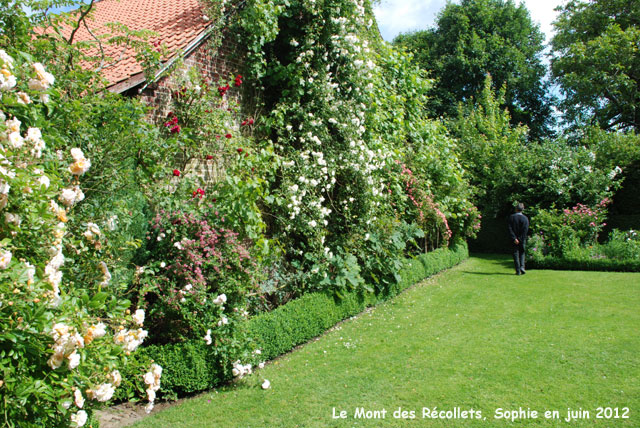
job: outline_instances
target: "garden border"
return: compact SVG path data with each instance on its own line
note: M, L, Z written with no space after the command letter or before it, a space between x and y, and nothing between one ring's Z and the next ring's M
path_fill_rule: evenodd
M620 272L640 272L640 260L631 260L599 259L588 259L584 260L580 259L558 258L548 256L541 260L528 260L528 267L535 269L563 270L584 271L597 271Z
M400 273L401 280L391 291L383 295L367 293L350 292L341 301L323 292L307 294L272 311L258 315L248 320L245 325L250 337L254 338L266 361L290 351L299 345L319 336L338 323L361 312L367 308L387 300L426 278L456 265L469 257L468 247L466 243L458 243L451 249L440 249L406 260L403 268ZM207 346L203 341L187 341L180 343L161 345L152 345L141 349L131 357L143 364L149 364L152 360L163 367L163 376L159 393L163 398L172 399L210 389L221 384L230 379L218 365L211 346ZM118 399L123 400L133 399L138 391L145 390L141 380L133 376L123 376L123 384L118 391Z

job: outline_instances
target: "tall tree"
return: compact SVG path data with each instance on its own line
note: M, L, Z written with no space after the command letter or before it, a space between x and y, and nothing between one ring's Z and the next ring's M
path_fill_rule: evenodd
M505 87L501 88L497 93L493 91L491 76L487 76L482 89L477 95L463 103L459 103L456 117L449 120L447 124L452 136L456 139L461 160L470 182L474 186L479 207L483 213L492 215L503 214L513 205L518 176L516 158L524 151L528 129L523 126L513 126L510 122L510 114L504 106Z
M556 33L552 41L553 54L552 63L552 73L559 83L565 96L563 104L569 119L580 123L587 120L605 129L634 129L637 133L640 129L640 0L601 0L588 2L571 0L561 10L559 17L555 23Z
M467 100L482 91L486 75L491 74L495 91L506 86L505 102L514 124L522 123L530 127L530 138L536 139L549 134L552 117L545 79L546 70L542 60L544 37L537 25L533 23L525 5L517 5L511 0L464 0L459 4L449 3L439 14L434 28L398 36L394 41L395 44L405 46L424 69L428 70L436 80L433 96L433 114L455 117L458 102Z

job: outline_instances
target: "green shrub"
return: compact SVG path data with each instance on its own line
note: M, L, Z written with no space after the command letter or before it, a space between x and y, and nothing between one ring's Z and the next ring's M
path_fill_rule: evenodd
M611 233L607 242L601 246L602 251L606 257L610 259L629 260L640 260L640 235L635 230L621 231L614 229Z
M544 269L585 270L616 271L628 271L632 272L639 271L640 265L640 238L635 230L623 232L614 229L605 244L581 245L576 241L571 248L565 248L560 257L552 253L547 254L543 249L546 240L540 235L534 235L529 242L529 251L528 255L530 267Z
M161 346L150 346L142 350L140 358L148 358L165 368L161 389L165 398L174 399L180 396L208 389L225 380L224 369L220 364L212 351L212 347L201 341L190 341L177 344L169 344Z
M585 258L583 259L567 258L546 257L540 260L530 260L528 264L529 268L540 269L569 270L594 271L638 272L640 272L640 260L621 260L602 258Z

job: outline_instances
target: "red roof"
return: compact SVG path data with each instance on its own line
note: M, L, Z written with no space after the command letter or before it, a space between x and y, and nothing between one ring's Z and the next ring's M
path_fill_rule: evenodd
M171 56L183 50L199 35L204 31L209 24L204 15L204 10L198 0L100 0L95 3L87 23L92 32L97 36L114 33L105 24L118 22L133 30L150 30L158 34L149 39L150 43L159 42L168 48ZM122 46L104 45L105 53L112 60L106 63L101 72L108 81L109 88L136 76L139 84L141 80L142 68L135 59L135 51L130 48L123 50ZM81 25L75 36L74 41L94 41L94 37ZM89 53L94 56L99 54L98 48L92 48ZM125 85L118 92L134 85Z

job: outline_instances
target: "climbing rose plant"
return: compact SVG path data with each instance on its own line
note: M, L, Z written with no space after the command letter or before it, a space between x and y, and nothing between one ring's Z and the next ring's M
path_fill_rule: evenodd
M76 223L73 211L85 198L82 186L82 177L92 167L90 155L77 147L65 152L51 150L49 132L54 131L57 124L46 113L59 107L60 93L54 89L55 77L26 53L8 53L0 49L0 208L1 212L0 245L0 418L4 427L80 427L86 424L93 410L111 399L122 381L120 371L147 335L144 309L129 310L130 302L118 296L109 269L112 261L101 256L108 239L109 227L90 221ZM151 408L160 379L162 369L154 365L150 370L154 379L147 392ZM70 273L78 268L85 274L81 282Z

